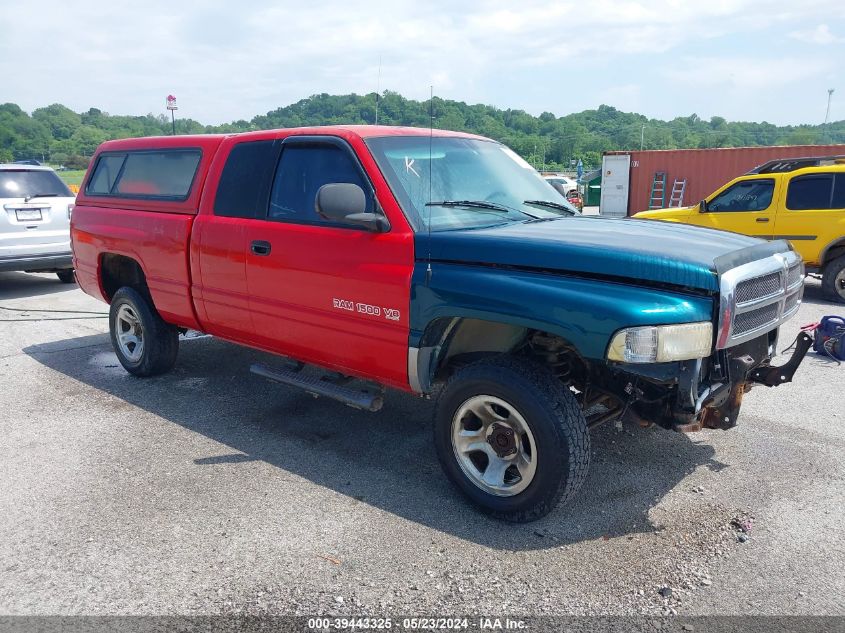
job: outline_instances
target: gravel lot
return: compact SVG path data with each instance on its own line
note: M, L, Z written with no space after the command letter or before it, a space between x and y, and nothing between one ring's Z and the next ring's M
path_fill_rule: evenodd
M515 614L845 614L843 382L845 368L810 354L791 386L755 389L747 396L737 429L684 435L653 429L603 427L593 433L593 466L585 486L575 502L530 525L501 524L472 511L441 474L430 439L431 403L393 392L379 414L363 413L271 383L248 372L249 363L273 358L208 337L184 341L174 373L149 380L126 375L111 350L105 319L0 322L0 478L0 614L212 614L224 612L299 614ZM70 316L41 313L37 309L105 311L105 306L48 275L0 273L0 305L31 312L0 311L0 320ZM821 301L819 283L810 280L801 313L782 332L781 348L793 341L799 325L845 309ZM752 526L746 536L730 523L735 519Z

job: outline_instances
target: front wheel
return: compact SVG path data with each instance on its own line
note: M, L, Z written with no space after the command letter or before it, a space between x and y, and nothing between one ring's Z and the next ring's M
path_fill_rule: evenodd
M151 302L134 289L129 287L123 287L117 291L112 299L109 314L110 334L113 347L120 363L128 372L138 376L151 376L167 372L174 366L177 355L179 342L177 328L165 322L155 310Z
M546 368L530 360L503 356L464 367L453 375L441 393L436 409L434 429L436 450L445 473L470 500L487 513L497 518L515 522L528 522L546 515L560 502L569 500L582 485L588 470L590 454L589 434L584 417L573 394Z
M822 284L823 295L830 300L845 303L845 254L829 262L825 267L823 275Z

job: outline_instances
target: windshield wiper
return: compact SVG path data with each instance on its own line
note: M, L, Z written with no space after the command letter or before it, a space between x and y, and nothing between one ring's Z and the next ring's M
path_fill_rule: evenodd
M28 202L32 199L38 197L57 197L60 195L57 193L37 193L35 194L31 194L25 197L23 201Z
M513 211L532 218L538 217L524 211L511 207L490 201L470 200L445 200L441 201L427 202L425 206L462 207L469 209L490 210L508 213Z
M573 216L577 215L577 211L574 210L568 206L558 203L550 201L542 200L525 200L523 204L528 204L538 206L545 207L565 212Z
M489 209L505 212L510 212L512 209L496 203L486 201L464 200L445 200L441 201L428 202L425 206L461 207Z

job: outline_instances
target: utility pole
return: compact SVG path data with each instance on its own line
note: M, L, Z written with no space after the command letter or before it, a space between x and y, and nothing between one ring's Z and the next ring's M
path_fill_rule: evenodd
M640 151L642 151L644 147L644 134L645 124L642 124L641 133L641 142Z

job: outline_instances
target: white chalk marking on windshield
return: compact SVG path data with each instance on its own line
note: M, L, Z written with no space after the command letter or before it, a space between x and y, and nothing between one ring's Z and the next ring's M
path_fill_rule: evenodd
M420 177L419 173L413 168L413 166L415 159L405 156L405 162L406 172L410 172L414 174L418 178Z

